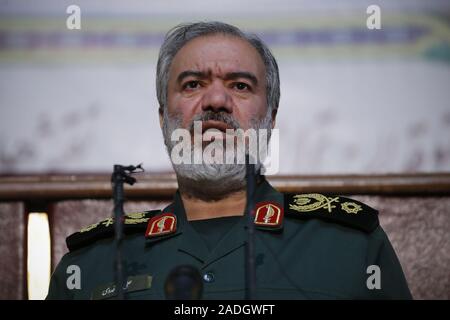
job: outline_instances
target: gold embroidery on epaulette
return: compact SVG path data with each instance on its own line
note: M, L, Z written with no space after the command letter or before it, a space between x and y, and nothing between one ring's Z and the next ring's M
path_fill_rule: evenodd
M138 212L134 213L130 213L126 215L126 218L133 219L141 219L145 217L145 212Z
M94 223L96 224L92 224L80 230L80 234L81 233L87 232L95 228L100 224L98 223Z
M114 223L114 219L113 218L109 218L104 220L100 223L106 227L108 227L108 226L113 224Z
M148 218L143 218L139 219L125 219L124 224L130 225L131 224L135 224L144 223L148 221L150 219Z
M314 211L321 208L325 208L331 213L336 206L331 204L334 202L338 202L339 197L331 198L333 197L327 197L321 194L302 194L294 196L294 204L289 204L290 209L295 210L299 212L307 212Z
M358 212L362 210L362 207L359 205L353 202L346 202L341 204L341 209L348 213L358 214Z

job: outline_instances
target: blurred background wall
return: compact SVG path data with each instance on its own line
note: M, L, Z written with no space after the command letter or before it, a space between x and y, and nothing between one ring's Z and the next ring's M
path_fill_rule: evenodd
M155 69L158 49L166 32L180 22L203 20L219 20L231 23L261 36L268 44L279 61L282 94L277 126L280 130L281 144L280 174L430 172L450 170L450 2L442 0L374 1L355 0L325 1L308 0L248 1L231 0L227 1L138 1L63 0L15 1L1 0L0 9L0 173L47 172L110 172L114 163L143 163L147 171L172 170L163 145L157 115L157 102L155 92ZM66 25L66 8L73 3L81 8L81 30L67 30ZM381 8L381 30L370 30L366 27L367 7L375 3Z

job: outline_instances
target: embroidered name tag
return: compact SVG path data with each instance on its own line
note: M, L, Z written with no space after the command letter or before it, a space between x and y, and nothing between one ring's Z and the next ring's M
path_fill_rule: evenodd
M127 278L127 282L123 287L123 292L126 293L138 291L147 289L151 288L152 282L152 276L148 275L139 275L137 276L131 276ZM113 297L117 295L116 289L116 285L113 283L104 284L100 285L93 290L91 297L92 300L107 299Z

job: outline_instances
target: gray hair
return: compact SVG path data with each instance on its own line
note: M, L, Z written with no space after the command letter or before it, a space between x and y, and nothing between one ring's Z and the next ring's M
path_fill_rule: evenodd
M159 54L157 66L156 83L157 98L161 109L167 105L167 95L169 72L170 67L173 60L178 51L188 42L193 39L198 37L216 34L222 34L234 36L248 41L259 53L264 63L266 71L266 81L267 103L269 110L277 110L280 98L280 85L278 65L274 57L269 49L258 36L251 34L246 34L236 27L225 23L213 21L211 22L201 22L182 24L175 27L168 32L162 45Z

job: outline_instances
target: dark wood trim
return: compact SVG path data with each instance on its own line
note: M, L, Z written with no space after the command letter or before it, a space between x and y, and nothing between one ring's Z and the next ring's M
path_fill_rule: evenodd
M416 174L396 174L374 175L332 175L310 176L288 176L274 177L274 179L269 179L276 188L283 192L298 193L305 193L314 192L331 194L352 195L360 194L363 195L390 195L394 196L399 195L450 195L450 173L418 173Z
M282 192L303 193L315 192L346 195L355 194L386 195L450 195L450 173L419 173L415 174L358 175L309 175L275 176L266 177L274 187ZM78 175L48 175L0 176L0 201L20 200L25 201L35 200L50 201L67 199L102 198L110 198L112 194L110 180L110 176L106 174ZM128 199L170 199L177 187L176 176L171 173L147 173L143 175L137 176L139 182L132 186L125 186L126 195Z

